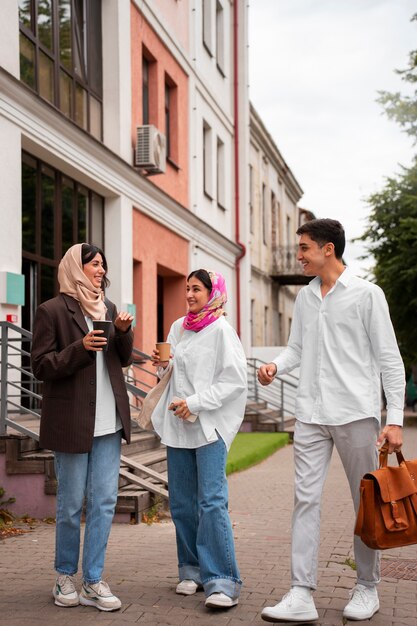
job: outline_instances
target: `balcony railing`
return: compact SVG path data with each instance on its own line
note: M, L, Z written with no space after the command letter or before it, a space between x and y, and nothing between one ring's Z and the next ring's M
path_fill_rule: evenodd
M288 284L301 285L306 284L310 281L310 277L306 277L303 273L302 265L297 259L298 249L298 245L287 245L285 246L276 246L273 250L272 275L277 281L283 284Z

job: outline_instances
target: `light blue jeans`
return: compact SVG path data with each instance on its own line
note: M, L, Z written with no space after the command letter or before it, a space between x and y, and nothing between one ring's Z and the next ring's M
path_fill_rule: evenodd
M94 438L91 452L80 454L55 452L55 469L58 482L56 522L56 539L55 570L61 574L74 575L78 569L80 549L80 524L84 498L86 502L86 518L82 561L83 579L91 584L101 581L107 544L117 499L121 444L121 430L115 433Z
M227 452L223 441L220 437L218 441L193 449L167 447L169 492L170 508L176 531L179 576L180 580L189 579L203 585L206 597L212 594L221 592L234 599L239 596L242 583L236 561L232 529L228 511L228 486L225 471Z

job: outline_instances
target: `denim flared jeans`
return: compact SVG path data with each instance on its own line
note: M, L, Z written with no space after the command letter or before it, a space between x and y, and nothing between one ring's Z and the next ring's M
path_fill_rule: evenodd
M189 579L203 585L206 597L214 593L222 592L234 599L239 596L242 583L236 561L232 529L228 511L228 486L225 471L227 452L224 442L220 437L218 441L193 449L167 447L170 510L176 531L179 576L180 580Z
M55 570L61 574L74 575L78 570L80 547L80 524L84 498L86 503L86 517L82 561L83 579L88 583L93 584L101 581L107 544L117 499L121 444L121 430L116 433L93 438L92 450L88 453L79 454L55 452L55 469L58 482L57 501Z

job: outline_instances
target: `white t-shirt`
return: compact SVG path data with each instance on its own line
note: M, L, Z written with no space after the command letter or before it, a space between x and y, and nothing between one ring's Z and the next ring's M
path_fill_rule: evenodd
M105 358L105 351L100 351L96 353L96 408L94 437L115 433L122 428L122 423L116 409L116 403L111 383ZM93 324L90 317L85 316L87 325L90 331L93 330Z

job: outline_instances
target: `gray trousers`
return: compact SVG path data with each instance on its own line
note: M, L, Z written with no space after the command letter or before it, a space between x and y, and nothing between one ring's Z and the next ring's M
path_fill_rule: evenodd
M316 590L319 545L320 541L320 518L322 493L334 445L339 453L350 486L355 512L358 510L360 497L359 492L360 480L366 472L373 471L378 467L378 453L375 445L379 430L379 424L375 418L369 418L337 426L324 426L296 421L294 439L295 485L295 501L292 522L292 585L303 586ZM374 586L380 581L380 552L368 548L358 536L354 536L354 553L357 570L357 582L366 586Z

